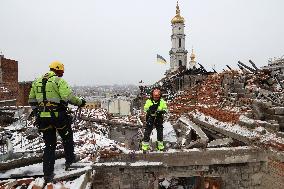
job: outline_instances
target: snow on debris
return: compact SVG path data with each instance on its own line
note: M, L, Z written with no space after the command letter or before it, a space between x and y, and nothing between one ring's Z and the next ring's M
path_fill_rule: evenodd
M106 166L104 167L120 166L131 166L135 167L144 166L142 167L147 166L159 166L164 164L161 162L154 162L142 161L138 161L136 162L131 163L125 162L111 162L101 163L97 163L94 165L103 167Z
M251 131L245 127L243 127L237 124L225 123L217 120L211 117L207 116L200 112L196 111L196 113L190 113L193 117L205 122L209 123L209 124L213 125L218 128L224 129L231 132L238 134L239 134L246 137L253 138L257 136L259 134L255 133L257 132Z
M284 143L284 139L280 137L277 137L275 133L270 133L267 129L265 134L260 134L261 132L264 128L258 128L258 127L252 130L249 129L245 127L241 126L237 124L229 123L225 123L217 120L209 116L207 116L200 112L196 111L195 113L193 112L190 113L193 117L198 119L204 122L206 122L218 128L223 129L230 132L235 133L248 138L253 139L259 139L261 143L262 142L276 141L282 143Z
M13 177L21 175L22 176L27 176L39 175L43 175L42 168L42 163L36 163L38 164L33 164L28 166L17 168L9 170L4 173L0 173L0 178L6 178ZM64 173L64 169L65 159L61 158L63 159L60 159L56 160L54 170L55 170L55 174L60 174Z
M171 123L169 122L164 122L163 125L163 131L164 141L171 142L175 142L177 141L177 137L173 127ZM157 141L157 133L156 129L153 129L153 131L151 135L151 140L153 141Z
M240 115L239 120L246 123L252 124L256 121L254 120L249 118L243 115Z
M72 128L74 133L75 153L81 157L81 162L95 161L94 156L99 155L101 151L110 151L114 150L115 153L130 153L131 151L120 145L115 141L108 138L109 134L109 130L106 126L95 123L89 122L84 121L77 117L76 122L72 124ZM43 151L44 145L41 134L36 131L36 137L30 140L27 133L32 133L28 130L33 130L37 128L31 124L34 123L28 120L20 119L7 127L4 127L4 131L0 131L10 135L11 141L13 145L13 152L23 152L21 153L32 152L27 156L30 157L34 153ZM35 164L10 170L0 173L0 178L8 178L17 176L24 176L43 175L42 168L42 163ZM82 109L81 115L92 118L101 119L106 119L108 118L106 110L99 109L95 110L91 109ZM65 172L64 167L65 159L60 159L55 161L55 175L61 175L68 174L71 172ZM72 181L64 182L65 187L75 188L79 186L82 180L82 176L77 179ZM57 150L63 150L61 138L58 135ZM52 185L55 189L56 187L60 188L63 186L59 183ZM133 119L131 118L127 118L122 120L126 122ZM1 151L0 155L4 153L8 153L4 151ZM18 115L19 118L22 115Z

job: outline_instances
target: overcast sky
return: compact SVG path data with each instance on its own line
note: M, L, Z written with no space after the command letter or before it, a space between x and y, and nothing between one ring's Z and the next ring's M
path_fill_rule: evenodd
M62 61L65 65L65 71L64 78L72 85L123 84L137 84L140 79L149 84L160 79L170 65L161 65L156 63L156 54L161 54L169 63L169 51L171 47L171 20L175 15L176 0L57 0L0 0L0 49L6 58L14 59L19 62L19 81L32 80L47 71L50 62L56 60ZM284 56L284 0L179 0L181 15L185 18L186 48L190 52L193 45L196 56L196 60L202 64L209 70L215 65L216 71L224 69L226 64L236 69L238 60L247 63L250 58L259 66L266 65L269 58Z

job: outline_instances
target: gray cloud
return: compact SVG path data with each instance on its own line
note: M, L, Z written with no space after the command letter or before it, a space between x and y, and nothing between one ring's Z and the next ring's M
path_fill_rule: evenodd
M80 85L103 84L123 84L127 83L136 84L142 79L147 83L152 83L162 77L169 65L160 65L155 63L157 52L169 61L168 53L171 47L170 37L171 33L170 21L175 14L176 0L146 0L142 1L124 0L106 0L102 1L94 0L51 0L47 1L31 0L1 0L0 13L0 49L7 58L19 60L19 80L32 80L40 74L48 70L48 64L54 60L61 60L66 66L64 78L72 84ZM186 46L189 51L194 47L198 62L210 69L214 64L217 70L221 70L228 64L236 68L236 62L240 60L246 62L250 59L254 60L259 66L265 65L269 57L280 56L284 54L284 25L282 19L284 15L282 9L284 2L279 0L180 0L181 15L186 19Z

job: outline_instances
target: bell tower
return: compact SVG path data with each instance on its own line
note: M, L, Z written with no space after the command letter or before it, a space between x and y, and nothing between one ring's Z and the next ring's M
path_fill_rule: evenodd
M180 15L180 11L179 6L177 1L176 9L176 13L175 17L171 20L172 28L172 33L171 37L172 47L170 51L169 50L170 60L170 72L176 71L180 66L186 67L187 63L187 55L188 51L185 48L185 41L184 26L185 28L184 22L185 22L184 18Z

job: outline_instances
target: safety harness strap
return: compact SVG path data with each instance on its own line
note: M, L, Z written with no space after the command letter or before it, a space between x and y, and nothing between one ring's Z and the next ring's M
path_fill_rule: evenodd
M47 102L46 93L46 84L49 78L48 72L47 74L45 74L42 80L42 88L43 96L44 110L45 111L46 106Z
M55 118L54 109L49 106L46 105L51 103L47 100L46 93L46 86L47 82L50 78L54 76L55 75L50 76L48 75L50 74L46 73L43 78L42 80L42 84L43 100L43 108L41 108L43 112L49 111L52 118Z
M153 105L149 107L149 113L150 115L154 115L158 109L158 108L160 104L160 100L155 104L152 98L151 100Z

